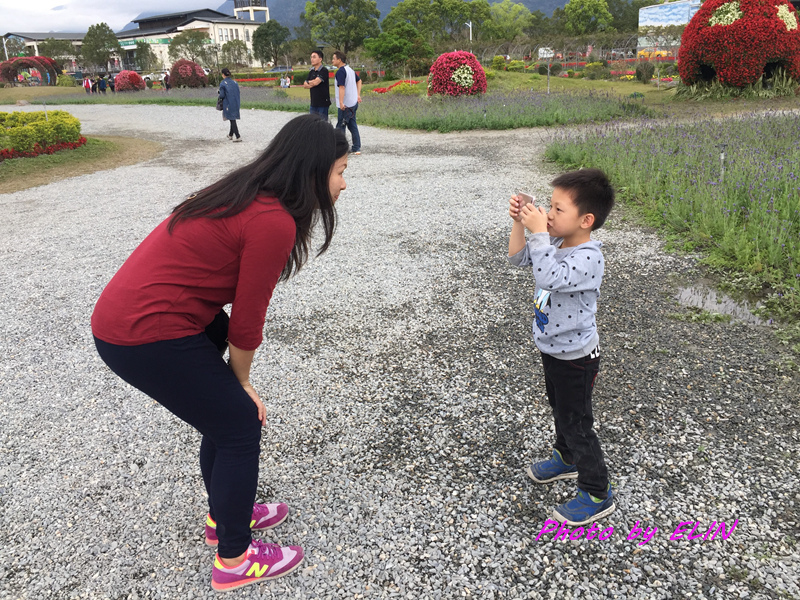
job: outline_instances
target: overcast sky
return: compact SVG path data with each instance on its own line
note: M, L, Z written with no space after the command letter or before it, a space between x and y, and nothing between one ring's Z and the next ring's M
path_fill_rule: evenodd
M115 31L122 29L129 22L143 12L154 11L161 13L169 13L187 9L218 8L225 0L134 0L130 1L104 0L0 0L0 35L10 32L85 32L90 25L105 22Z

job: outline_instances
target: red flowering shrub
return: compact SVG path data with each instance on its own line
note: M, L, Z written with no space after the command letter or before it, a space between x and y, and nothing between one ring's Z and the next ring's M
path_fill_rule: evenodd
M56 85L57 81L57 77L61 70L52 58L42 56L26 57L16 57L0 63L0 80L10 82L14 82L19 71L26 68L38 70L40 78L45 73L49 74L49 78L45 75L42 79L42 85Z
M208 85L208 79L201 66L194 62L186 59L180 59L173 64L170 74L170 85L175 88L180 87L192 87L190 88L205 87Z
M485 72L473 54L463 51L442 54L437 58L430 70L428 82L428 94L440 94L452 96L473 95L486 92L487 87Z
M797 14L789 0L706 0L687 26L683 33L679 55L678 69L683 82L688 85L704 80L709 81L716 76L720 83L734 87L743 87L757 82L768 65L783 67L789 76L796 80L800 79L800 31Z
M134 71L124 70L119 73L114 79L116 92L136 91L145 90L146 85L142 77Z

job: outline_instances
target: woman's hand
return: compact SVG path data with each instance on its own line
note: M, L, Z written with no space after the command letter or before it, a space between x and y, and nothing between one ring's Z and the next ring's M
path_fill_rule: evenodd
M258 412L258 419L264 427L266 423L266 410L264 405L262 401L257 393L249 382L242 382L242 387L251 398L256 405Z

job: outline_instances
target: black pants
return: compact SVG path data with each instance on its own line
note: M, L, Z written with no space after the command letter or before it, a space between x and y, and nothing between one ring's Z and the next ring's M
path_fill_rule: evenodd
M257 486L261 430L256 405L242 387L222 357L227 345L227 315L222 311L203 333L182 338L134 346L118 346L95 338L96 346L101 357L112 370L124 380L157 401L168 410L201 433L200 466L209 500L209 514L216 520L220 557L235 558L245 552L251 541L250 524Z
M235 120L230 120L230 127L229 136L234 136L239 139L240 135L238 128L237 121Z
M567 464L575 464L578 472L578 487L596 497L605 499L607 495L608 475L603 453L597 435L593 429L593 418L591 397L595 379L598 373L600 360L599 354L592 359L588 356L570 361L557 359L547 354L542 354L542 361L544 369L547 395L553 412L556 436L555 449L559 451Z

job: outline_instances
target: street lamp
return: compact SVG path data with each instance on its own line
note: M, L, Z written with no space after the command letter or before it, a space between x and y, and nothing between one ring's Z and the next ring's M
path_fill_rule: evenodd
M3 44L6 60L9 60L8 54L7 47L6 45L7 41L6 37L3 37Z
M467 25L469 28L469 39L471 43L473 41L472 32L472 22L470 21L463 24Z

